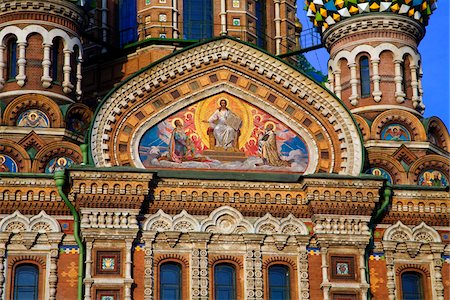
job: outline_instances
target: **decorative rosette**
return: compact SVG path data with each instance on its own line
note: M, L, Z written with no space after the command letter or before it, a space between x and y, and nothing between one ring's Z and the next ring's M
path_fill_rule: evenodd
M344 19L349 18L355 15L366 13L385 12L389 12L411 17L425 25L427 25L429 17L436 6L437 0L305 0L305 9L308 15L315 26L321 28L323 32L330 26Z

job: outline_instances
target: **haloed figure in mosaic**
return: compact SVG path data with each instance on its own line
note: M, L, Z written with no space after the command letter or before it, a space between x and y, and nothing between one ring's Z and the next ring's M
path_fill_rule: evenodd
M174 129L171 136L169 144L169 157L171 161L175 162L180 163L184 160L189 160L194 157L195 147L191 138L187 136L182 123L181 119L175 119L173 123Z
M260 155L263 160L264 164L274 166L290 166L289 162L285 161L280 158L276 139L277 139L275 131L275 124L271 122L267 122L265 126L265 130L263 134L260 135L259 140L258 151Z
M211 116L208 121L213 131L216 143L215 147L223 148L224 150L236 148L237 141L238 135L239 130L242 125L242 121L240 117L227 108L227 100L223 98L219 100L219 107Z

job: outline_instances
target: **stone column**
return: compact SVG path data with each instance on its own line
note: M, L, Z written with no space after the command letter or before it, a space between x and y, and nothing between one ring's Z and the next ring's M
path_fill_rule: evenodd
M308 260L307 243L308 245L309 236L297 236L298 248L298 273L299 295L299 299L306 300L310 299L309 286L309 276L308 269L309 267Z
M70 81L71 66L70 65L70 57L72 53L72 51L68 49L64 49L63 51L64 55L64 59L63 74L64 77L62 85L64 93L68 94L72 91L73 87L73 86Z
M354 106L358 105L358 97L359 99L358 92L358 84L356 63L351 63L353 64L348 64L348 66L350 69L351 79L350 77L351 93L352 91L350 98L349 96L350 103Z
M281 53L281 44L282 40L281 31L281 25L280 6L280 0L274 0L275 10L274 23L275 21L275 35L276 51L276 55L282 54Z
M379 65L380 59L372 59L371 61L372 67L372 71L373 77L372 75L373 89L372 96L374 97L374 101L376 102L380 102L381 100L382 93L380 89L380 82L381 78L379 75Z
M433 256L433 261L432 265L434 270L434 272L432 287L436 294L435 293L436 300L444 300L444 288L442 278L442 266L443 268L442 254L446 245L435 243L431 244L431 249Z
M334 91L338 98L341 99L341 92L342 88L341 84L341 80L340 76L341 72L340 70L336 70L333 72L334 76L335 85L334 87Z
M0 299L4 299L3 295L4 291L3 289L6 276L4 266L4 260L6 256L6 244L7 244L9 240L10 234L9 232L0 232Z
M332 92L334 92L334 73L330 70L332 69L329 69L328 74L328 81L327 85L328 89Z
M51 244L50 257L50 274L48 279L49 289L49 300L53 300L56 299L56 295L57 279L58 279L57 274L57 267L58 253L59 255L58 248L58 243L53 243Z
M18 42L19 56L17 63L18 67L18 75L16 76L17 84L21 87L25 85L26 76L25 71L26 59L25 57L26 53L26 49L27 43L25 42Z
M226 35L227 33L227 23L226 16L227 18L226 5L226 0L221 0L220 5L220 14L221 26L221 30L220 34L222 35Z
M134 281L133 282L132 273L132 255L131 250L132 252L132 247L133 239L126 239L125 242L125 277L124 284L125 282L124 299L126 300L130 300L132 299L131 288L132 285Z
M263 285L263 277L262 260L261 245L263 242L265 236L257 234L244 234L243 236L246 243L246 251L244 269L246 284L245 299L252 300L264 300Z
M172 0L172 19L173 33L173 37L174 39L178 39L179 38L178 19L178 13L177 4L177 0Z
M208 282L209 284L208 256L208 248L207 246L209 241L210 235L209 233L197 233L192 235L191 239L193 242L192 253L191 251L192 272L191 291L192 299L199 300L209 300L209 289Z
M156 233L144 232L143 239L145 243L144 269L144 300L153 300L154 296L154 281L153 250L153 242L156 236Z
M358 245L359 259L360 280L361 284L360 288L361 294L361 300L367 300L367 291L369 287L369 286L367 282L366 274L365 257L364 259L365 253L365 245Z
M387 275L388 300L395 300L396 298L395 294L396 292L395 279L394 260L394 256L396 244L397 243L393 242L383 241L383 246L386 259Z
M413 65L410 65L411 75L411 81L412 93L412 97L413 107L416 108L419 106L420 102L418 85L417 66Z
M51 62L50 58L51 44L44 43L43 46L43 58L42 62L43 72L43 76L41 77L42 85L45 89L46 88L50 87L52 81L52 77L50 77L50 72Z
M77 58L77 62L76 79L77 79L76 84L76 91L77 99L80 99L82 94L81 79L82 81L82 64L83 60L81 56Z
M6 47L4 45L0 45L0 89L2 89L4 85L5 81L5 79L3 76L6 65L4 56L5 54ZM1 298L1 294L0 296Z
M92 255L93 241L91 240L87 240L86 243L86 248L85 255L86 253L85 260L85 268L86 266L84 283L85 287L84 299L87 300L91 300L91 287L93 283L92 274L92 263L93 263L92 259Z
M328 278L328 270L327 255L328 251L327 247L321 247L320 251L322 260L322 278L323 278L322 282L321 287L323 291L323 300L330 300L329 296L329 292L331 287L331 285Z
M395 71L395 75L394 79L396 87L395 95L397 103L403 103L404 101L404 97L406 96L402 86L403 77L401 73L401 63L404 61L400 60L396 60L394 61Z

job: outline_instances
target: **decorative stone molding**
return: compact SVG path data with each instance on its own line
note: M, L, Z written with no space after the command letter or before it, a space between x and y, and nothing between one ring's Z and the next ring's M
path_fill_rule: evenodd
M91 144L95 164L99 166L111 166L111 160L110 135L113 130L118 115L123 114L127 108L135 105L137 99L148 96L163 83L168 84L180 76L190 72L194 67L201 67L206 64L221 65L228 64L235 65L239 64L239 68L246 68L249 73L265 74L275 87L291 94L290 98L295 99L307 110L312 110L324 116L333 116L327 119L327 126L332 126L339 136L340 145L336 148L342 150L340 155L343 162L339 171L339 173L356 175L360 172L362 154L360 139L354 124L342 104L330 95L321 91L321 87L305 78L287 65L248 46L234 40L222 38L186 50L156 65L144 70L117 88L105 102L101 105L97 114L94 119L92 131L93 138Z
M370 33L375 31L379 32L383 32L387 35L392 36L396 35L392 33L397 33L402 36L407 35L411 41L415 41L416 46L425 34L425 30L422 25L408 17L391 15L387 16L371 14L368 15L356 16L338 23L338 24L331 27L323 33L323 40L327 49L331 49L335 43L341 42L345 39L348 39L352 35L360 35L364 33Z
M18 211L17 211L12 214L4 218L0 222L0 232L8 232L16 234L18 233L25 232L47 233L54 232L62 232L59 223L52 217L46 214L45 211L41 211L38 215L29 218L23 215Z
M300 219L296 218L292 215L282 219L272 217L269 213L253 222L242 216L240 212L234 208L227 206L221 206L212 212L207 218L200 221L197 216L193 216L189 214L184 210L179 214L172 217L160 210L156 214L149 216L142 226L144 231L157 232L167 232L171 231L182 232L208 232L216 234L240 234L245 233L291 235L308 235L309 232L306 226Z
M434 268L434 275L431 279L431 291L433 299L444 300L444 291L441 272L442 268L442 261L441 257L445 247L438 232L433 228L425 224L424 222L412 228L405 225L399 220L397 223L387 228L383 235L382 244L385 254L388 273L388 281L387 283L390 300L396 299L396 280L400 280L399 276L402 270L406 268L414 268L422 271L426 269L425 274L430 274L428 268ZM405 249L408 255L405 258ZM422 247L427 244L430 247Z
M101 229L105 228L110 229L138 229L138 223L135 217L139 214L139 210L126 210L126 211L114 209L108 209L104 208L100 209L86 209L82 208L81 211L82 218L81 219L81 225L80 225L82 229L94 229L92 228Z
M53 100L46 96L35 94L26 94L28 95L23 95L16 98L8 104L3 114L3 124L10 126L17 126L17 119L21 113L31 108L38 109L45 113L48 117L50 121L49 127L54 128L64 128L64 121L61 110L57 104Z

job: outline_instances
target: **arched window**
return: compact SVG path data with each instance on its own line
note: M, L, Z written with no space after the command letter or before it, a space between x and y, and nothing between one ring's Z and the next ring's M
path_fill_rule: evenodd
M212 0L183 0L183 35L185 39L202 39L211 38L213 34L213 17Z
M408 271L409 272L405 272L401 275L402 293L402 300L424 300L424 292L422 276L420 273Z
M26 299L29 300L37 300L38 298L39 269L35 265L29 264L24 264L16 267L15 271L14 280L14 286L13 299L16 300Z
M362 56L360 59L360 79L361 93L361 97L366 97L370 96L370 75L369 60L367 56Z
M405 61L403 60L400 64L400 74L402 78L401 84L402 86L402 90L405 94L407 93L406 84L406 74Z
M171 262L161 264L160 269L160 300L174 300L181 299L182 292L181 285L181 266L177 263Z
M17 39L14 37L12 37L8 39L7 44L7 80L14 80L17 75Z
M236 290L236 272L234 266L230 264L223 263L215 265L214 270L214 288L215 300L233 300L237 299Z
M61 39L56 37L53 41L52 49L51 54L51 75L52 79L56 82L61 83L63 79L63 66L64 62L63 51L63 44Z
M269 267L268 273L269 299L272 300L289 300L290 298L289 272L289 267L282 265L274 265Z

